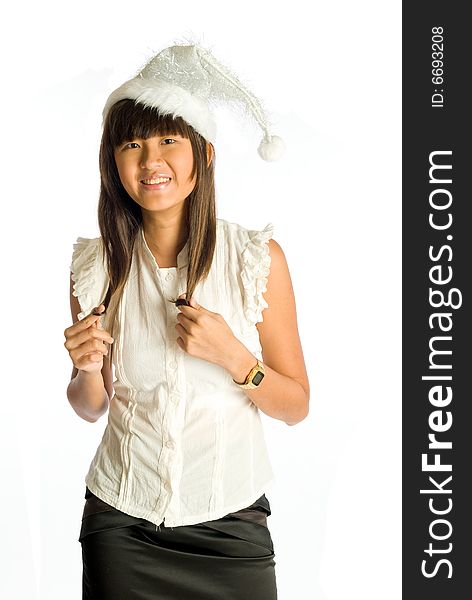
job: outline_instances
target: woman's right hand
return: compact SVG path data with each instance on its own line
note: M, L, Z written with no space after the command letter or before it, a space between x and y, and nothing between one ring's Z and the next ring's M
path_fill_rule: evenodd
M99 328L99 320L104 312L105 306L101 304L82 320L78 321L63 331L66 338L64 345L68 351L74 367L80 370L90 372L99 372L103 367L103 357L108 354L108 349L104 343L113 343L114 340L108 332Z

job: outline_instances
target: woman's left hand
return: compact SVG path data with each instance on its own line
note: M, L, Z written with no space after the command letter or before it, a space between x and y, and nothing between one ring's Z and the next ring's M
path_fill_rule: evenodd
M180 347L190 355L203 359L224 367L234 354L238 352L240 343L222 316L203 307L192 297L190 301L190 306L181 305L177 307L180 311L177 316L178 323L175 327L178 334L177 342ZM184 298L186 294L182 294L179 298Z

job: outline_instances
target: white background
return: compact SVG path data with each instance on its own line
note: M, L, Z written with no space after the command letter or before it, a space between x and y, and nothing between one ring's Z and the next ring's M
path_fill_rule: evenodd
M401 597L400 375L401 264L400 209L400 2L294 0L282 3L240 0L235 4L205 0L108 2L29 2L3 16L1 28L2 82L2 272L2 435L0 441L2 464L1 598L75 600L81 598L81 550L78 540L85 488L84 477L106 424L106 416L93 425L78 418L65 398L72 367L62 333L71 323L69 304L69 264L76 237L98 237L97 210L99 184L98 157L102 108L109 93L139 69L154 53L189 36L209 47L244 80L270 110L275 131L288 145L282 160L266 164L256 153L262 132L224 110L219 111L216 149L218 216L256 230L272 221L276 238L286 254L296 295L299 328L311 385L310 416L294 428L262 415L277 482L268 495L272 510L269 523L275 547L279 600L396 600Z

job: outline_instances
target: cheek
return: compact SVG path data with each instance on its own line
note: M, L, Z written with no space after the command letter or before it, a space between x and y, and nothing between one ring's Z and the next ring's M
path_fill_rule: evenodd
M185 161L185 166L184 164L185 171L187 174L187 181L192 184L195 183L196 179L196 172L192 181L193 158L191 156L190 158Z
M117 161L116 164L119 177L126 190L129 186L129 182L132 180L131 175L131 171L129 167L130 166L125 163Z

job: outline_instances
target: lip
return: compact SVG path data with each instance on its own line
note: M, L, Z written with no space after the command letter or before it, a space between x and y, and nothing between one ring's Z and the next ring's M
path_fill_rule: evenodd
M142 181L139 182L140 186L144 189L149 190L159 190L164 189L170 185L172 181L172 179L169 180L169 181L156 184L147 184ZM152 179L154 178L150 178L148 179Z

